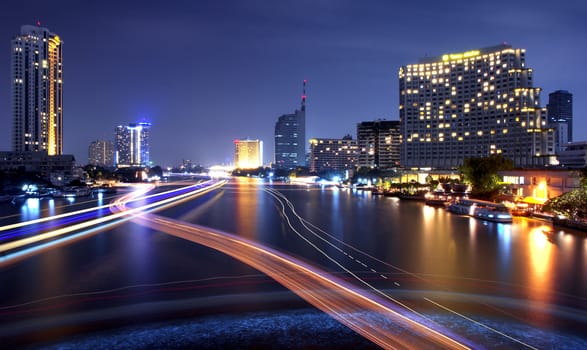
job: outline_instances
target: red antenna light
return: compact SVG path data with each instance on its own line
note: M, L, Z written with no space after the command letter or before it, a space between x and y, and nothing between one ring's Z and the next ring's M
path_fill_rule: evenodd
M37 24L40 28L41 24L41 23L38 19Z

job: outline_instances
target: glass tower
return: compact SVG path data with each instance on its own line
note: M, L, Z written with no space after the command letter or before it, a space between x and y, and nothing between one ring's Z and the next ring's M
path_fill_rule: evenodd
M306 99L305 91L306 85L306 80L303 81L303 92L302 96L301 109L296 111L292 114L286 114L279 117L275 126L275 165L277 168L292 169L298 166L306 166L306 145L305 141L306 109L305 103Z

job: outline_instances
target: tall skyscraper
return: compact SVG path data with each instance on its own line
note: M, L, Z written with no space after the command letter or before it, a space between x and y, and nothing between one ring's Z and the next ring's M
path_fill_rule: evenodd
M306 79L303 82L303 93L301 97L301 109L296 111L292 114L286 114L279 117L275 126L275 166L279 168L292 169L298 166L305 166L306 162L305 123L306 116Z
M559 123L566 123L566 139L561 139L559 143L562 146L568 142L572 142L573 140L572 134L573 118L573 94L564 90L558 90L549 94L549 101L547 105L548 119L549 124L556 128Z
M548 128L545 113L540 107L539 100L540 89L533 86L532 69L525 66L525 50L513 48L506 44L467 52L422 59L418 63L401 67L399 71L400 96L399 101L402 142L401 147L401 164L405 167L455 168L463 164L464 158L489 156L493 154L500 154L512 160L516 166L537 166L554 162L554 131Z
M30 151L47 151L48 155L62 155L62 132L63 128L62 121L63 116L62 95L62 43L59 37L46 28L28 25L21 26L21 34L15 37L12 41L11 53L12 57L11 76L12 91L13 139L13 151L17 152Z
M97 140L92 142L89 146L88 151L88 163L92 165L100 166L105 167L110 167L114 166L114 145L111 141L105 140Z
M116 127L115 131L116 137L116 146L115 155L117 167L138 167L150 165L149 154L149 138L151 123L145 122L138 123L133 123Z
M254 140L247 139L243 140L234 140L235 148L235 155L234 162L236 167L242 169L254 169L263 166L263 142L259 140Z
M373 121L362 122L357 125L358 161L358 166L384 169L398 167L400 163L400 122L388 120L377 120Z
M357 141L352 139L351 135L347 135L341 139L321 138L315 138L310 140L310 155L309 164L311 172L334 171L338 172L352 169L356 166L357 158Z

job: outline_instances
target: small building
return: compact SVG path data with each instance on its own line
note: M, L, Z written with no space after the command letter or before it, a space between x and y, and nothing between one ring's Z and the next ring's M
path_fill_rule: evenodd
M580 188L581 184L581 179L580 172L576 170L554 169L518 169L514 170L500 171L497 174L503 177L503 181L510 186L514 195L521 200L530 204L543 204L550 199L571 191Z
M562 152L558 156L558 160L560 165L564 167L578 169L583 168L587 166L587 141L582 141L578 142L573 142L567 143Z
M74 172L75 157L72 155L48 155L47 151L40 151L14 152L0 151L0 171L21 171L33 173L39 173L41 177L47 180L51 180L56 185L60 185L68 182L74 179L76 174Z

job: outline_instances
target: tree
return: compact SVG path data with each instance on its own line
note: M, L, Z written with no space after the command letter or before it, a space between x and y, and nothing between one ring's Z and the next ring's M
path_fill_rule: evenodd
M574 219L587 219L587 167L581 169L581 188L565 193L560 196L553 198L546 202L543 208L544 211L548 211Z
M513 167L513 161L500 155L491 155L490 157L472 158L465 159L464 164L459 168L466 182L472 185L472 195L479 198L485 198L489 199L498 193L498 187L500 179L496 172L503 170L511 170Z

